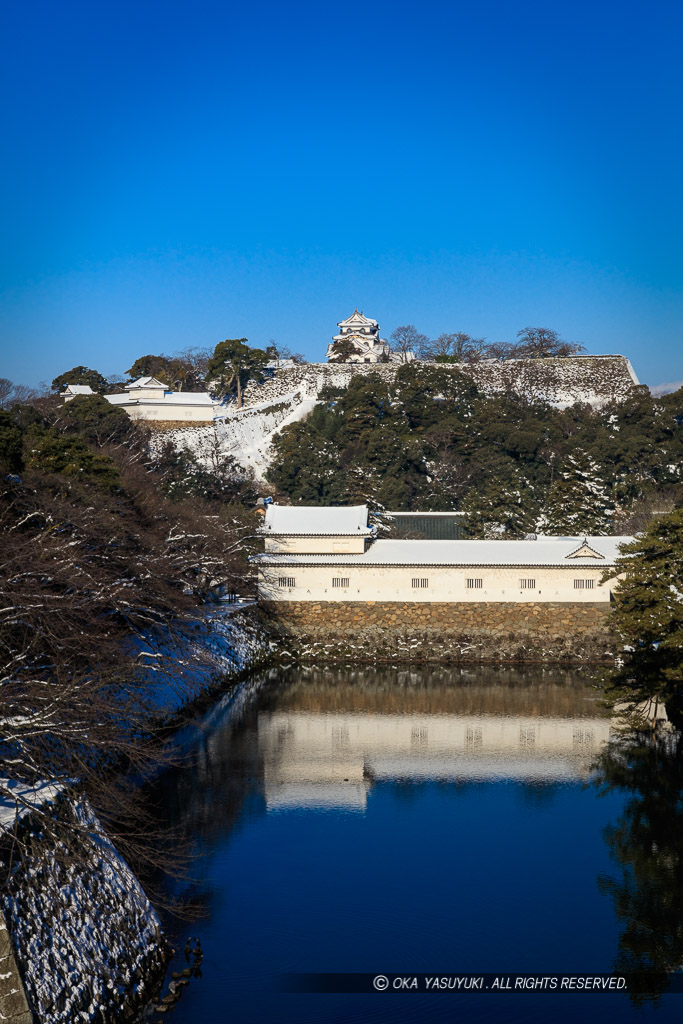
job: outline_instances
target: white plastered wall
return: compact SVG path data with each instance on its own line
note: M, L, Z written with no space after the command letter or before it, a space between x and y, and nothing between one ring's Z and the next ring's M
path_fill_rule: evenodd
M291 601L394 602L564 602L609 603L613 580L605 584L600 583L604 567L581 566L553 567L462 567L342 565L299 565L259 566L259 592L265 600ZM592 587L574 588L575 579L594 582ZM467 579L482 579L482 587L467 587ZM333 578L348 579L348 586L333 586ZM412 579L427 579L428 585L413 587ZM278 584L280 579L295 580L294 586ZM522 579L533 581L533 586L521 587Z
M165 405L161 402L155 405L119 404L119 407L124 409L134 420L150 420L204 423L213 421L214 417L213 407L184 406L176 404Z
M346 553L364 553L367 539L364 535L334 536L271 536L265 535L265 552L270 553L313 554Z

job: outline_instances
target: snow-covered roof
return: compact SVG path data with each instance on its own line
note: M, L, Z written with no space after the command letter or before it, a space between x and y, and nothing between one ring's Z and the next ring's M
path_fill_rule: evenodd
M430 566L506 566L601 567L614 564L621 546L632 541L632 537L587 537L587 543L602 556L577 557L574 553L585 538L545 538L536 540L375 540L364 554L269 554L258 556L260 560L275 564L334 564Z
M130 390L143 388L166 389L167 385L152 376L146 376L139 378L130 384L126 385L126 390Z
M63 393L62 391L62 396L67 395L90 395L95 393L90 385L67 384Z
M166 392L162 398L154 398L143 393L139 395L134 395L130 393L124 394L114 394L105 396L110 403L116 405L127 405L145 403L159 405L179 405L210 406L215 404L207 392Z
M368 510L366 505L343 507L285 506L273 504L267 506L264 525L259 532L266 534L303 535L319 536L324 535L336 536L349 535L371 535L373 530L367 526Z
M372 326L377 327L378 323L376 320L365 317L364 314L356 309L353 314L346 319L338 322L338 326L340 327L351 326Z

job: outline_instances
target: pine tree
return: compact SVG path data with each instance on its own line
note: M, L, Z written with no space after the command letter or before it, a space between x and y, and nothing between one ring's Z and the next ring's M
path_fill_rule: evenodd
M668 515L655 517L646 534L622 550L616 565L620 578L615 594L616 606L612 619L613 630L624 645L625 663L612 672L609 693L615 703L624 702L631 711L644 704L653 707L664 703L670 718L678 724L683 720L683 507Z
M246 338L239 339L227 339L217 345L207 367L206 380L211 392L218 397L235 396L237 400L237 406L241 409L243 391L250 379L259 383L264 379L269 358L263 350L249 347Z
M577 449L565 459L563 470L550 488L546 507L536 524L537 531L552 534L577 536L586 534L603 535L610 533L613 511L613 503L610 491L601 474L600 466L590 455L581 449Z
M533 489L514 462L501 458L490 460L490 464L499 467L489 477L487 483L480 488L472 488L459 508L466 514L465 526L469 534L478 538L522 537L532 530L538 514L538 508Z
M95 394L104 394L110 389L106 378L96 370L80 365L59 375L53 379L51 386L51 390L55 392L60 392L68 385L89 385Z

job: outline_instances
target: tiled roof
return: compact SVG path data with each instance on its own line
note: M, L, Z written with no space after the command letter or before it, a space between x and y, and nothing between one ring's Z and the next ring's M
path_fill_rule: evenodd
M194 392L166 392L162 398L156 398L143 394L129 394L114 394L105 396L111 404L120 405L136 405L140 404L160 406L179 405L211 406L215 404L208 393Z
M257 556L259 560L274 564L368 565L443 566L552 566L598 568L613 564L621 546L631 541L632 537L587 537L588 544L604 557L599 560L594 557L569 557L584 538L544 538L536 540L375 540L364 554L269 554Z
M285 506L273 504L267 506L264 525L259 532L269 535L314 536L370 535L373 531L367 526L368 514L367 505L339 507Z

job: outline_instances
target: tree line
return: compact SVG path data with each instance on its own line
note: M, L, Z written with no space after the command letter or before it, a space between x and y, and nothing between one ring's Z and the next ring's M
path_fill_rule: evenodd
M391 354L385 353L382 358L385 363L393 358L400 362L408 362L415 359L440 363L468 363L486 360L531 359L577 355L587 350L580 343L563 341L557 331L549 328L527 326L517 332L516 340L512 342L490 342L483 338L476 338L464 332L445 332L433 339L418 331L413 324L399 326L391 333L389 346ZM351 338L342 338L333 345L330 361L341 363L351 361L357 349Z
M3 708L0 748L4 777L32 784L50 778L86 794L102 822L113 828L124 854L130 852L130 828L116 831L124 810L130 807L130 790L117 774L120 769L138 773L159 755L151 730L158 714L153 681L172 657L174 690L191 696L207 630L204 605L226 590L251 594L247 561L253 527L254 485L228 455L210 471L168 446L154 457L145 428L97 394L62 403L55 396L0 409L0 680ZM16 792L0 782L0 795L14 802ZM172 656L173 650L194 651L187 660Z
M647 522L652 510L672 507L680 499L683 432L678 425L683 403L683 391L656 399L643 390L598 410L582 403L563 410L510 393L490 397L480 392L471 378L454 366L429 366L407 363L390 382L373 372L353 377L347 389L321 392L322 401L307 418L284 428L276 438L268 479L291 502L317 505L368 502L373 508L400 511L460 511L466 515L470 532L476 536L520 536L537 531L551 534L624 533Z
M68 384L89 386L95 394L122 393L128 385L143 377L154 377L171 390L194 392L208 390L217 400L232 399L241 407L245 388L250 381L261 383L280 365L307 363L304 356L272 341L265 349L250 346L246 337L221 341L212 349L193 346L171 355L149 354L138 357L123 375L106 376L95 369L80 364L57 375L49 386L52 393L61 393ZM564 357L586 351L582 345L562 340L557 332L549 328L527 327L518 332L516 341L511 343L491 342L461 332L443 333L433 340L422 334L412 325L402 325L392 331L390 347L395 359L401 362L417 360L454 364L494 359ZM38 398L40 392L0 377L0 409ZM344 338L333 346L330 362L341 363L351 361L356 349L351 339Z

